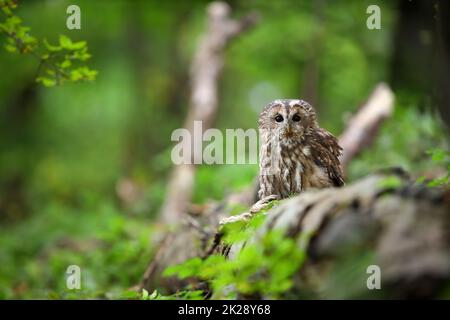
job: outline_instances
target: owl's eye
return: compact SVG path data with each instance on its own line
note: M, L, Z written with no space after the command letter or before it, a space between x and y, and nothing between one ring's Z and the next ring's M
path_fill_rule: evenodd
M281 122L285 119L282 118L284 117L278 114L275 118L275 121L277 122Z
M295 114L292 118L292 119L294 122L298 122L302 119L301 118L298 114Z

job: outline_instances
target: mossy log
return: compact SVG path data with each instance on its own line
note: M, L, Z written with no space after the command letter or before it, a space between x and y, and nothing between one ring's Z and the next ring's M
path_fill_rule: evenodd
M309 191L282 201L265 213L268 217L248 242L258 242L271 230L280 230L288 237L295 239L299 250L305 250L308 258L298 271L293 287L286 297L327 298L413 298L417 297L438 298L448 294L450 282L450 191L444 188L430 188L424 185L415 183L402 170L391 170L369 176L344 187ZM148 269L141 286L146 289L165 288L171 291L179 290L190 282L160 276L167 266L180 263L191 257L206 257L212 254L222 254L233 260L240 252L245 243L226 244L222 242L219 221L226 215L228 206L222 203L209 206L202 214L188 217L183 227L169 234ZM381 290L369 290L367 286L368 268L374 264L381 270Z

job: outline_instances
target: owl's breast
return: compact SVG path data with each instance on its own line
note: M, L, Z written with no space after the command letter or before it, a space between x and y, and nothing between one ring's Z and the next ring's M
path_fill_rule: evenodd
M283 149L274 157L261 159L260 182L260 190L259 194L260 198L275 194L281 198L286 198L292 195L301 192L302 188L302 177L303 169L300 150L292 149Z
M288 197L293 194L301 193L303 187L304 155L301 149L297 147L298 148L287 148L282 150L281 154L279 168L280 166L280 174L277 178L279 179L281 183L280 194L283 198Z
M308 149L298 147L296 148L287 148L280 150L279 156L271 161L265 160L262 164L260 174L260 189L259 194L260 198L271 195L276 195L282 198L286 198L292 195L311 188L322 188L330 185L327 175L324 169L315 163L311 157Z

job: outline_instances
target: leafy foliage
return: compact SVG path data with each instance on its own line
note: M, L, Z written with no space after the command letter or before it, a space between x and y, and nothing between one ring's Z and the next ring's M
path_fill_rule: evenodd
M0 32L7 36L6 40L5 49L10 52L17 52L23 54L29 54L36 58L39 62L38 74L36 81L43 84L44 86L49 87L67 82L93 81L98 72L82 65L75 65L88 60L91 56L88 52L86 41L73 42L70 38L64 35L60 35L58 45L52 45L45 39L39 43L38 39L30 34L30 28L22 25L22 19L15 15L13 11L17 6L17 2L13 0L0 0L0 7L2 12L6 17L4 22L0 23Z
M105 202L98 206L94 204L83 210L73 209L61 203L52 203L44 208L42 214L34 216L18 226L0 226L0 260L2 264L2 271L0 275L0 299L25 298L75 299L86 298L128 298L125 290L138 282L152 254L148 235L152 234L152 226L147 222L128 219L115 209L113 204ZM78 265L81 269L81 290L69 290L66 286L66 270L69 265ZM41 220L47 221L44 225Z
M202 290L190 290L178 291L178 292L171 295L163 295L156 290L154 290L150 295L147 290L143 289L141 295L136 295L142 300L181 300L179 299L186 300L201 300L204 298L204 294Z
M427 182L427 186L432 187L436 187L443 186L449 188L450 186L450 151L446 151L441 149L432 149L427 151L427 154L430 155L433 162L438 165L442 165L446 167L447 173L437 178L432 179ZM421 183L427 179L423 176L419 177L416 182Z
M248 222L238 222L226 224L223 230L223 242L235 243L240 242L246 244L235 259L227 259L220 255L212 255L203 260L199 258L192 258L181 264L167 268L164 274L167 276L176 275L182 279L191 277L209 281L213 294L213 298L236 298L240 296L248 296L261 295L267 298L281 298L292 287L294 275L300 268L305 258L305 252L299 250L295 240L285 237L283 232L275 230L265 234L261 242L252 242L251 239L264 220L264 214L258 214Z
M445 128L439 118L428 110L419 111L413 106L408 104L405 98L400 96L396 104L393 116L384 123L373 145L366 149L350 164L348 176L348 180L354 180L374 171L391 167L401 167L409 172L419 174L434 169L438 163L432 160L427 154L428 150L433 149L439 149L444 150L448 149L448 142L445 135Z

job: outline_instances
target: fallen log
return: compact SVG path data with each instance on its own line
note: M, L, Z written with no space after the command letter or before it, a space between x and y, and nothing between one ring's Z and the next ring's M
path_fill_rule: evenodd
M401 171L370 176L340 189L327 189L307 192L286 201L267 213L268 217L263 225L248 242L261 242L265 235L272 230L282 231L286 236L295 239L299 250L305 251L308 258L299 271L298 280L292 290L299 292L308 292L312 298L366 298L370 297L393 298L439 298L450 286L450 206L448 189L433 189L414 183ZM380 291L370 291L366 282L369 276L367 272L372 265L380 269L381 275ZM247 243L240 243L229 246L225 252L220 244L214 252L226 253L228 259L235 259ZM351 266L345 271L354 276L350 278L335 276L341 271L342 266ZM362 264L358 262L358 258L369 253L371 257Z
M448 189L431 188L414 183L401 169L372 175L344 187L309 191L283 201L267 212L265 222L247 242L232 243L224 242L219 222L222 210L218 207L214 208L206 215L194 218L194 222L179 231L197 234L197 243L179 243L173 234L171 249L160 249L165 255L154 260L155 272L140 285L149 290L164 288L174 291L179 290L189 283L193 284L193 279L180 280L174 277L161 277L162 271L173 263L173 252L184 252L191 257L190 246L194 247L195 255L204 259L214 254L224 255L229 259L236 259L244 248L254 243L261 243L265 235L275 229L294 240L299 250L306 253L306 259L296 274L294 286L286 293L286 297L333 298L356 298L381 297L385 298L438 297L450 284L450 194ZM366 272L371 265L381 269L381 290L369 290L366 281L369 276ZM353 278L335 275L347 271ZM177 243L187 250L177 250ZM252 298L268 298L254 294ZM365 256L364 264L357 259ZM217 232L212 232L210 226L215 226Z

